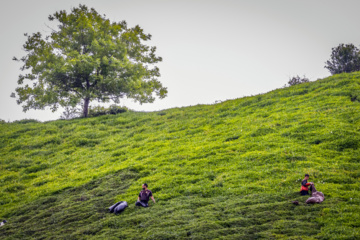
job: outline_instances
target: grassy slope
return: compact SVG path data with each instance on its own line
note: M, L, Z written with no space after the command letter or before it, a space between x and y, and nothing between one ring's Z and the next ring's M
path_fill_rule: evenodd
M0 239L24 239L28 238L47 239L171 239L175 238L192 239L252 239L256 238L279 239L356 239L360 238L360 198L359 189L360 168L360 73L335 75L326 79L274 91L261 95L233 100L210 106L196 106L150 113L130 112L118 115L66 121L62 120L43 123L12 123L0 124L1 133L0 140L0 218L7 219L9 223L0 229ZM306 198L298 195L300 183L304 173L309 173L318 190L325 194L325 202L314 205L304 205ZM146 209L135 208L134 203L143 182L147 182L158 203ZM120 200L128 201L130 207L119 216L107 213L105 208ZM300 200L300 206L291 205L291 200Z

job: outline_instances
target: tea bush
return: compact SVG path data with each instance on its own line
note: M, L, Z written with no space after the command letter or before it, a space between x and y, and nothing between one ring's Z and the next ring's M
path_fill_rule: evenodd
M360 239L359 223L360 215L360 171L358 167L360 160L360 102L352 100L350 94L357 94L360 84L360 73L334 75L325 79L275 90L265 94L226 101L216 104L177 108L148 113L127 111L120 114L46 122L17 122L0 124L0 218L9 221L0 230L0 239L258 239ZM325 196L325 201L320 204L305 205L306 196L299 196L300 184L305 173L310 173L310 179ZM135 208L134 204L144 182L148 183L157 201L148 208ZM127 201L130 206L120 215L109 214L106 208L120 200ZM291 202L295 200L300 201L298 207Z

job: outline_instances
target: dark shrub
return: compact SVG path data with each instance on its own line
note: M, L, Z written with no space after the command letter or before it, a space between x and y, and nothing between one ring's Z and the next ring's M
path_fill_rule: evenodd
M302 78L298 76L290 78L288 82L289 86L297 85L303 83L309 82L309 79L304 76L303 78Z
M114 115L126 112L128 111L128 108L124 107L121 107L116 105L112 105L108 108L106 108L102 106L97 106L90 108L88 116L93 117L104 115L106 115L110 114Z
M16 123L23 124L32 123L39 123L40 121L33 119L23 119L21 120L17 120L12 123Z

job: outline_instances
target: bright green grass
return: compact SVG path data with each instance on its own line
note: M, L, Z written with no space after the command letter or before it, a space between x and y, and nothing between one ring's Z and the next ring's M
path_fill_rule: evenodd
M129 112L114 116L104 116L86 119L62 120L43 123L0 123L0 218L8 220L8 224L0 228L0 239L219 239L360 239L360 111L360 73L338 75L314 82L277 90L265 94L228 101L214 105L201 105L149 113ZM306 197L299 196L300 183L305 173L310 173L310 178L325 195L325 202L314 205L304 205ZM135 208L134 203L144 181L148 183L158 203L146 209ZM130 206L119 216L107 213L106 208L120 200L126 200ZM293 200L301 201L299 207L292 204Z

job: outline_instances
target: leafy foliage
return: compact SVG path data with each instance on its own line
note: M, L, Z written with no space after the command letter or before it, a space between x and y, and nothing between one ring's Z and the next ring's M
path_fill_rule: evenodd
M297 75L297 76L290 78L288 82L289 86L291 86L303 83L309 82L309 79L304 76L303 78L302 78Z
M344 73L348 73L356 71L360 71L360 56L359 49L352 44L340 44L340 45L334 48L332 48L331 58L326 63L325 68L327 68L330 72L332 74Z
M358 167L360 160L360 103L350 99L359 95L360 73L336 75L322 80L275 90L266 94L227 101L214 105L202 105L164 110L160 112L138 112L128 111L122 114L39 123L31 122L26 124L14 123L0 124L0 219L9 220L0 230L0 239L250 239L360 239L360 171ZM325 196L325 201L315 205L305 205L306 196L299 196L300 184L305 172L310 174L310 179ZM143 182L147 182L157 201L147 209L135 208L134 204ZM120 200L126 200L130 206L120 215L108 214L106 208ZM291 204L295 200L300 201L298 206Z
M25 74L19 76L18 82L19 86L25 84L25 80L32 82L31 87L27 84L16 89L18 96L18 104L23 104L23 110L36 109L42 109L48 105L55 112L59 106L74 107L82 102L83 106L83 116L87 116L89 103L93 100L104 102L113 101L117 103L124 97L131 98L142 103L153 102L155 98L154 93L161 98L166 97L167 91L157 79L160 75L159 68L153 65L163 60L155 55L156 47L150 47L142 43L151 39L151 35L144 33L143 29L138 26L129 29L125 21L112 23L93 9L89 9L82 4L77 8L73 8L69 14L65 11L59 11L48 17L50 21L58 20L58 30L54 30L49 36L43 37L40 32L29 35L23 47L26 53L20 60L13 58L24 63L21 69Z
M82 113L81 114L81 109L80 109L76 107L66 106L64 109L64 110L61 116L60 115L60 119L71 119L75 118L80 117Z
M90 108L89 115L89 116L94 117L98 116L111 114L113 115L123 113L128 111L128 108L124 107L121 107L116 105L112 105L108 108L106 108L102 106L97 106Z
M38 120L34 119L24 119L20 120L17 120L13 122L16 123L25 124L30 123L35 123L40 122Z

